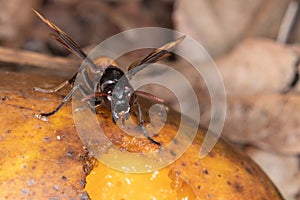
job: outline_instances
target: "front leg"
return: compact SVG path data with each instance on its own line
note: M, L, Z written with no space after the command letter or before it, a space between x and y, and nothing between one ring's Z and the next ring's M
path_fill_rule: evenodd
M138 124L139 126L142 130L144 135L150 142L155 144L159 146L161 146L161 143L158 142L151 138L146 130L146 128L145 128L143 119L141 107L139 103L135 100L133 105L136 106L137 106L138 112Z

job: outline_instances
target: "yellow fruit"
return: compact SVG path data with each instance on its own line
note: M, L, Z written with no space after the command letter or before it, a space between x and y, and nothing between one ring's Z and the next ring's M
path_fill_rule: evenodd
M212 151L203 159L199 158L199 150L206 130L200 129L193 143L181 157L167 167L148 173L135 174L127 173L113 169L101 163L97 163L86 179L87 184L84 189L85 173L83 168L89 172L86 159L86 153L80 141L73 123L71 108L67 106L50 118L48 123L36 119L33 115L43 111L51 111L61 102L61 96L53 94L43 94L32 91L32 87L36 86L45 87L58 84L62 80L30 73L20 73L6 72L0 74L0 81L6 84L0 84L1 95L0 106L1 116L0 128L1 132L0 165L0 198L5 199L47 199L51 198L66 199L78 199L87 195L83 191L86 190L91 199L131 199L230 199L260 199L269 200L283 199L276 188L268 178L253 161L243 154L235 150L220 139ZM132 152L152 152L159 148L143 137L138 138L122 133L118 127L112 122L108 111L104 111L97 115L102 124L108 138L117 146ZM154 139L165 145L169 143L176 132L179 121L179 113L169 110L167 123ZM147 110L147 105L142 105ZM178 140L178 145L182 144Z

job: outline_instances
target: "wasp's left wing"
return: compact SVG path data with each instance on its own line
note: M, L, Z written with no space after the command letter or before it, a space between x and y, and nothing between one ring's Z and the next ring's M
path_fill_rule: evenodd
M171 50L182 41L185 37L186 36L182 36L174 41L166 44L163 46L155 50L151 53L141 60L136 61L130 65L128 69L128 73L126 75L128 79L131 79L135 74L143 69L148 66L148 64L154 63L158 61L171 55L170 50Z
M83 51L77 43L63 31L52 22L46 18L41 14L37 11L33 9L37 16L55 32L53 33L51 33L50 36L59 42L68 50L72 53L76 55L82 59L82 60L86 60L95 72L96 71L98 70L97 67L88 57Z

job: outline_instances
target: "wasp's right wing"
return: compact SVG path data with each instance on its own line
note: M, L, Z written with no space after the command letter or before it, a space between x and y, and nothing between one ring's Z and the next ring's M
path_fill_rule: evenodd
M128 79L131 79L135 74L143 69L148 66L148 64L154 63L162 59L170 56L171 55L170 50L171 50L182 41L185 37L186 36L182 36L174 41L166 44L163 46L155 50L151 53L141 60L136 61L129 66L127 76Z

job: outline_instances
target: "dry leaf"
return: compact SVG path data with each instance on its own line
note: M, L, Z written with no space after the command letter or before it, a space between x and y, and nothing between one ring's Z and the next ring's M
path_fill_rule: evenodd
M214 57L218 55L222 54L232 47L241 40L250 36L265 36L275 38L277 34L280 24L289 2L289 0L282 0L268 1L258 0L243 2L245 1L233 0L220 1L216 0L207 1L203 0L195 0L185 1L177 0L174 13L174 21L176 29L192 37L206 48L209 53ZM299 34L296 40L299 40Z

